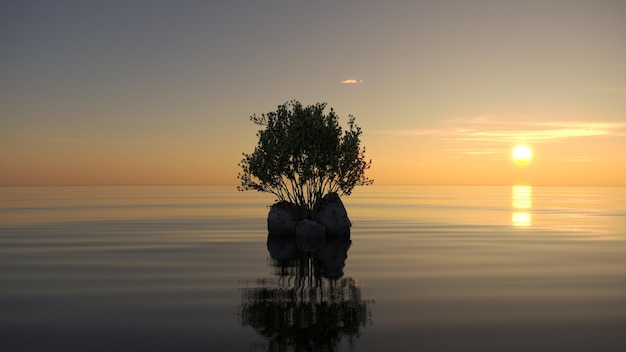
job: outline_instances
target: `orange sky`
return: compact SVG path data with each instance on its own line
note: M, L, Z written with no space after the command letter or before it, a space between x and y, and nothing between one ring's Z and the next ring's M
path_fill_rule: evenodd
M344 125L352 113L363 130L363 142L373 163L369 175L378 184L439 184L626 185L626 3L618 1L479 2L403 2L323 1L307 4L179 2L156 1L81 3L60 0L27 5L20 2L0 4L0 44L4 49L0 64L0 185L210 184L236 184L241 152L251 152L256 144L256 126L249 121L249 115L269 112L288 100L297 99L306 104L325 101L338 112ZM512 162L510 154L514 145L527 144L534 152L533 160L523 167Z
M392 179L397 183L410 184L461 184L492 185L521 184L544 185L626 185L626 123L564 122L546 122L545 118L533 122L531 117L518 118L507 121L501 118L479 117L441 123L433 128L376 132L371 138L381 145L370 154L379 163L372 169L372 177L385 180ZM529 164L519 165L513 161L511 154L513 147L526 144L533 150L533 156ZM394 155L393 150L407 151ZM392 157L375 157L386 153Z

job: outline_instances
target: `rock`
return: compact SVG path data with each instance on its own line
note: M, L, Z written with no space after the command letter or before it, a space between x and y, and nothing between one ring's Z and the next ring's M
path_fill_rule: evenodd
M329 193L321 199L318 209L316 213L315 220L317 221L325 227L328 235L333 236L349 236L350 232L351 223L347 215L347 212L338 194L336 193Z
M298 250L305 252L317 251L323 248L325 244L326 230L323 225L315 221L307 219L304 219L297 223L296 230L296 242Z
M283 201L272 205L268 215L268 231L271 235L280 236L294 236L296 232L296 225L299 220L294 209L295 206L289 202Z

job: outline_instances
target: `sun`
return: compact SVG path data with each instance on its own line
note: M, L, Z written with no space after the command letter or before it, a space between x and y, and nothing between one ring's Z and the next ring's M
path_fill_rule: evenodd
M513 160L516 164L523 165L527 164L531 161L532 157L532 152L531 150L528 146L522 145L515 147L512 152L512 156Z

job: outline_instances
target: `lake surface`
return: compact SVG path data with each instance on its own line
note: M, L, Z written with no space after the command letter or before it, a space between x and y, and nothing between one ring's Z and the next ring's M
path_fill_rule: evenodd
M353 223L351 238L328 240L323 250L313 255L297 252L293 240L267 237L266 216L273 197L221 186L183 187L0 187L0 342L4 351L386 351L626 351L626 188L556 187L482 187L374 186L356 189L344 202Z

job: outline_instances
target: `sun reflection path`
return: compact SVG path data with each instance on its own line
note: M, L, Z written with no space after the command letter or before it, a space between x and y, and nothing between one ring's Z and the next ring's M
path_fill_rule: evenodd
M532 207L532 187L527 185L516 185L512 187L512 206L514 210L512 214L512 225L517 227L530 226L532 225L532 214L529 212Z

